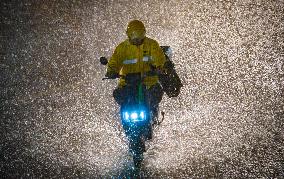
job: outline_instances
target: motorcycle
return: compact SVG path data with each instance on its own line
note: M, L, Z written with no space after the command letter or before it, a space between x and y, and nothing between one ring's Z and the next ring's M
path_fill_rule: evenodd
M154 114L150 109L150 103L149 96L146 91L146 87L143 83L144 78L148 75L158 75L159 77L160 83L165 93L170 97L175 97L179 95L182 85L181 81L174 68L174 64L171 60L171 48L168 46L161 46L166 58L166 62L164 66L166 70L164 73L159 73L153 66L151 71L142 75L139 73L129 74L125 76L117 76L117 78L124 78L126 82L127 86L125 88L126 92L125 101L121 106L120 110L120 114L122 125L129 142L129 150L132 155L135 169L140 169L143 158L143 154L146 150L145 149L145 141L152 137L153 129L153 125L159 125L163 121L164 117L164 112L161 112L162 116L162 120L160 122L158 119L158 114ZM106 57L101 57L99 62L103 65L107 65L108 61ZM110 79L114 79L112 78L103 78L103 80Z
M126 92L125 100L121 106L120 111L121 122L129 143L129 149L131 154L132 154L134 165L135 169L140 169L143 158L143 154L146 150L145 149L145 141L151 137L152 133L153 117L154 117L150 110L150 105L147 93L146 92L146 86L142 83L145 76L141 76L141 73L132 73L134 74L129 74L125 76L117 76L117 78L124 78L127 84L124 88L125 88ZM101 57L100 60L101 64L107 65L108 61L105 57ZM114 79L112 78L103 78L103 80L110 79Z

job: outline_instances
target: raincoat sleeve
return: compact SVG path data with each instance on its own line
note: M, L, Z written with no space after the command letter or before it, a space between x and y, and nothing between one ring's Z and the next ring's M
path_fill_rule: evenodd
M121 61L121 57L120 53L121 49L120 45L118 46L117 46L108 63L107 68L107 73L119 73L120 70L122 65Z
M163 69L164 63L166 62L166 58L163 51L158 43L159 42L154 41L152 45L152 50L151 48L152 54L151 53L153 60L152 65L153 65L158 68Z

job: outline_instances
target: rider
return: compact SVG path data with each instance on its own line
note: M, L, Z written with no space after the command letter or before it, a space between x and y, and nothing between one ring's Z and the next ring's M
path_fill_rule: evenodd
M145 36L146 32L145 26L141 21L137 20L133 20L128 23L126 33L128 38L117 46L113 54L108 63L106 77L111 78L115 78L120 76L120 80L117 88L114 90L113 95L116 101L120 106L123 104L124 100L127 95L126 89L125 91L126 81L121 77L130 74L139 73L146 76L143 81L143 82L146 87L146 93L148 94L150 101L150 108L153 114L154 118L154 123L158 122L157 121L158 113L158 106L161 100L162 100L163 92L161 85L158 82L158 77L157 73L151 74L151 70L162 72L164 64L166 60L165 56L157 41L154 40Z

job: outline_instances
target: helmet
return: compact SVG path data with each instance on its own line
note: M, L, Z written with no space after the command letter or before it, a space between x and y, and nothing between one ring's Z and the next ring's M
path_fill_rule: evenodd
M127 35L129 38L130 39L136 39L134 38L144 39L145 37L146 30L144 25L141 21L137 20L134 20L130 21L127 27L127 32L126 30Z

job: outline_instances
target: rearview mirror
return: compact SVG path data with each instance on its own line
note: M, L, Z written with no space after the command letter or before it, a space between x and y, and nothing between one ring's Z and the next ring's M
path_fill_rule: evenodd
M106 57L100 57L100 63L103 65L107 65L108 61Z

